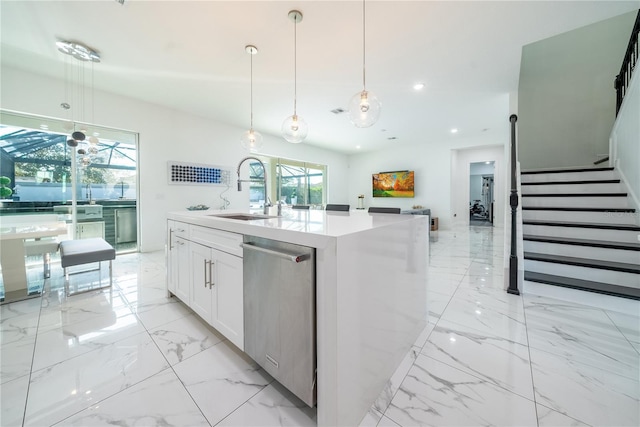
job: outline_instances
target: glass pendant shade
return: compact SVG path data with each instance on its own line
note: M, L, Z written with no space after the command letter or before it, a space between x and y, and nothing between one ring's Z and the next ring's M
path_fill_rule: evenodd
M295 114L294 115L287 117L284 121L281 128L282 134L285 140L291 143L300 143L307 137L309 129L307 124L304 119L299 116Z
M243 133L241 140L241 145L243 149L250 151L257 151L262 148L263 144L263 138L261 134L255 130L251 129Z
M356 93L351 99L349 103L349 118L354 125L359 128L364 128L372 126L379 118L381 110L381 104L376 95L370 91L363 90L363 91Z
M76 131L72 133L72 137L77 141L84 141L86 137L84 133L80 131Z

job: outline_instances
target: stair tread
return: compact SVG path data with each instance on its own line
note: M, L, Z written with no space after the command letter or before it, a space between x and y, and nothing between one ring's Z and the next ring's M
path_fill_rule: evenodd
M590 172L607 171L611 171L615 169L612 167L602 167L596 168L587 167L583 168L578 168L570 169L572 168L562 169L545 169L537 170L521 171L521 175L543 174L548 173L561 173L584 172Z
M640 274L640 265L636 264L622 263L618 262L580 258L566 256L524 252L524 258L526 259L545 262L550 262L554 263L588 267L608 270Z
M524 280L566 287L591 291L611 295L621 296L636 299L640 299L640 289L633 288L605 283L583 280L569 277L559 276L542 273L525 271L524 274Z
M541 210L560 211L581 212L579 211L596 212L628 212L632 213L636 211L635 209L631 208L611 208L589 207L547 207L527 206L523 206L522 209L525 210Z
M585 246L606 248L639 251L640 251L640 243L620 242L615 242L599 240L558 237L541 236L533 235L523 235L523 240L551 243L566 244L568 245Z
M521 185L565 185L570 184L568 185L591 184L618 184L622 181L619 179L612 179L608 180L582 180L560 181L548 181L536 182L538 181L532 182L521 182Z
M532 193L522 194L522 197L626 197L628 193L618 192L613 193Z
M557 226L560 227L585 228L619 230L640 231L640 226L629 224L618 224L596 223L582 223L576 222L556 221L534 220L523 220L523 225Z

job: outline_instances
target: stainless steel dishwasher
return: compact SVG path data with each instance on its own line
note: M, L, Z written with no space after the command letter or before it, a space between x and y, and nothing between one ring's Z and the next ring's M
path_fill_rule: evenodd
M250 236L245 236L243 245L244 303L244 351L278 381L312 408L316 401L316 327L315 296L315 249L283 242Z

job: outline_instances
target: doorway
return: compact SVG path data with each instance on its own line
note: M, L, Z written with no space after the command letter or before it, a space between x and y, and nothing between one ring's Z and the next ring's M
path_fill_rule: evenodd
M472 226L493 226L494 220L494 183L495 161L485 161L470 163L469 200L469 224Z

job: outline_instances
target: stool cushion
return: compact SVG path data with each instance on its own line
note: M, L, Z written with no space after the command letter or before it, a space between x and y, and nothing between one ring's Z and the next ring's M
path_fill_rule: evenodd
M114 260L116 255L113 247L102 238L91 238L87 239L69 240L60 242L60 252L61 264L63 268L89 263L110 260Z

